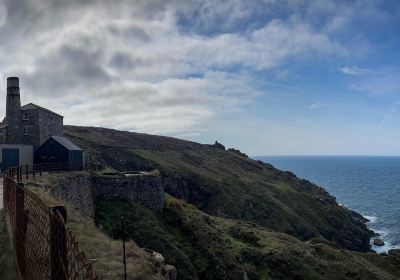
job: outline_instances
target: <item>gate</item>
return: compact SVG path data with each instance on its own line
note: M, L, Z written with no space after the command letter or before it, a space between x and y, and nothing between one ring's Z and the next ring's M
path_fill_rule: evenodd
M2 170L5 170L11 167L14 167L19 165L19 149L3 148L2 151Z

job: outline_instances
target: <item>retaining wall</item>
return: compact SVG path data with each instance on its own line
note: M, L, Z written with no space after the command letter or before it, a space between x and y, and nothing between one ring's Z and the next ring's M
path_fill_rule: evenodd
M160 176L147 174L141 174L124 177L125 176L115 177L95 175L85 172L74 172L70 173L65 173L58 175L56 180L52 181L50 186L46 186L49 192L52 196L71 203L85 215L94 218L96 200L102 198L112 198L116 197L125 199L142 205L156 212L160 212L164 207L165 200L163 187L161 183Z
M116 178L104 176L95 176L92 178L93 186L93 193L95 198L97 199L101 197L121 197L133 202L139 203L152 210L159 212L164 208L164 190L161 183L160 176L144 174L136 175L121 177Z

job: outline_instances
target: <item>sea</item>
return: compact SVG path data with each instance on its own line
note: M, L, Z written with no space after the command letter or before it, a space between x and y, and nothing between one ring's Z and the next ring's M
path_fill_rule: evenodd
M381 235L379 238L383 239L385 243L383 247L372 246L372 249L379 253L386 252L392 248L400 248L400 156L387 157L383 156L267 156L254 158L271 164L279 169L292 172L301 178L306 179L326 189L331 195L335 196L338 203L356 211L371 221L367 225L368 227Z

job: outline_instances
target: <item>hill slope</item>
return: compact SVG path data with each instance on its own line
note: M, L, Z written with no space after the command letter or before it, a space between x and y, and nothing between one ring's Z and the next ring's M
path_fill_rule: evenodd
M359 215L338 205L334 198L323 189L307 181L299 179L291 173L279 171L271 165L250 159L235 151L227 151L219 145L205 145L173 138L113 130L101 128L65 126L65 135L81 147L94 153L106 163L117 170L149 170L157 167L161 173L166 192L175 197L183 199L211 215L226 218L240 219L256 223L268 229L289 234L302 240L309 240L316 237L322 237L341 245L350 250L365 251L369 250L369 240L372 232L368 230Z
M302 241L283 233L271 232L253 223L215 217L203 213L193 206L174 198L168 197L165 210L163 215L156 215L149 210L140 205L119 200L107 200L98 202L96 212L96 223L111 235L120 229L119 219L123 215L128 223L127 232L132 239L142 246L161 252L165 257L167 262L177 267L178 271L178 278L183 280L210 279L220 280L227 279L238 280L247 279L251 280L266 279L305 279L314 280L337 279L399 279L400 269L400 262L393 257L388 256L384 257L373 253L363 253L345 250L336 244L317 238L306 241Z

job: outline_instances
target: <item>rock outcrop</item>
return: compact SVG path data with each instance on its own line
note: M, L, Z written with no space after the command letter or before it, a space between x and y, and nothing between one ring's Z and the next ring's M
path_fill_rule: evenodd
M384 241L381 239L378 238L373 240L373 244L376 246L379 246L380 247L385 245Z
M166 265L165 259L161 254L152 250L144 248L142 248L147 254L148 258L154 265L156 269L156 274L161 274L164 278L166 280L176 280L177 278L177 271L175 267L171 265L167 264Z

